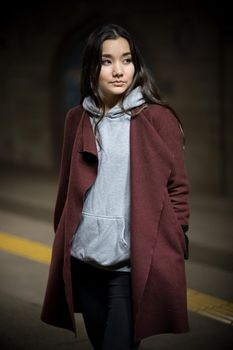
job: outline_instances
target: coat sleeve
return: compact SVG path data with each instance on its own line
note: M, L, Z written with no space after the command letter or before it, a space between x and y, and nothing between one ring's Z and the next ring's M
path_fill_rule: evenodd
M159 134L163 139L172 154L173 158L173 167L169 178L167 183L167 187L170 199L175 213L178 220L182 227L184 234L186 246L186 249L184 257L188 260L189 254L189 241L188 237L186 233L189 228L189 218L190 214L189 207L189 199L190 185L186 170L185 161L184 135L182 127L178 120L170 110L166 108L163 112L161 116L160 121Z
M72 151L76 131L75 122L75 113L73 109L68 111L66 116L64 125L63 142L60 165L58 185L57 195L55 205L54 215L53 220L54 230L55 234L64 208L67 194L69 178L70 167Z

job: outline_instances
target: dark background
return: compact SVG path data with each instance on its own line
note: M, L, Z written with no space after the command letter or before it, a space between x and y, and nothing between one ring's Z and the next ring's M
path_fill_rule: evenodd
M233 28L231 12L226 2L222 1L139 1L120 1L98 1L22 2L8 2L1 5L0 60L1 87L0 108L1 123L0 136L0 163L3 168L10 167L40 169L49 172L57 172L59 165L65 114L70 107L79 103L79 89L80 55L83 43L90 31L99 23L115 22L124 26L133 34L163 94L178 113L183 123L186 136L186 162L193 193L219 194L232 197L233 191L232 179L233 171L232 152L233 148L232 95L231 79L232 75L233 43Z

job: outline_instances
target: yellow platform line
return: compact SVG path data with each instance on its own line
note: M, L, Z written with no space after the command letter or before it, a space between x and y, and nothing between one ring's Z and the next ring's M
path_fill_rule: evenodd
M233 326L233 303L226 301L222 299L218 298L190 289L187 289L188 310L202 315L207 316L213 319L218 320L229 325Z
M233 326L233 303L212 296L204 293L199 292L195 290L188 288L187 292L188 310L224 323ZM17 236L9 234L4 232L0 232L0 249L7 252L33 260L37 262L46 264L50 264L51 258L51 248L44 244Z
M0 249L9 252L38 262L41 263L49 264L51 260L51 248L44 244L34 241L20 237L15 235L11 235L3 232L0 232Z

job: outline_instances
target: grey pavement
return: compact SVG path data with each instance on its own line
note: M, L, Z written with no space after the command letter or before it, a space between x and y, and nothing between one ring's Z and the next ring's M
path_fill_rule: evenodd
M1 312L0 317L1 349L30 349L39 350L56 349L67 350L71 349L84 350L91 349L81 315L76 315L79 334L76 339L71 332L48 325L40 321L40 312L47 280L49 266L32 261L6 252L0 251L0 276L1 280L0 297ZM190 258L186 263L187 287L233 302L233 281L232 277L233 265L233 206L232 199L215 195L191 195L190 200L191 211L190 224ZM35 171L27 172L16 169L2 169L0 176L0 231L16 235L47 244L51 246L53 238L52 218L58 178L57 174ZM150 337L142 341L141 349L191 349L233 349L233 327L215 320L190 312L189 313L191 331L184 334L166 334Z

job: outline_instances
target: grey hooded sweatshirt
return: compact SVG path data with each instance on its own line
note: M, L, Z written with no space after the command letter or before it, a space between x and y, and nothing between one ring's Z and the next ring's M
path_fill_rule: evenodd
M130 271L130 228L129 224L130 200L130 110L135 107L139 106L145 102L142 95L140 87L137 87L125 98L123 106L127 113L123 112L120 106L116 105L106 113L102 121L98 124L102 149L96 142L99 160L96 180L86 193L84 203L81 219L77 229L73 237L71 248L71 255L87 263L109 270L126 271ZM86 97L83 102L84 109L88 111L93 129L94 125L93 119L100 116L101 112L96 106L94 101L90 97Z

